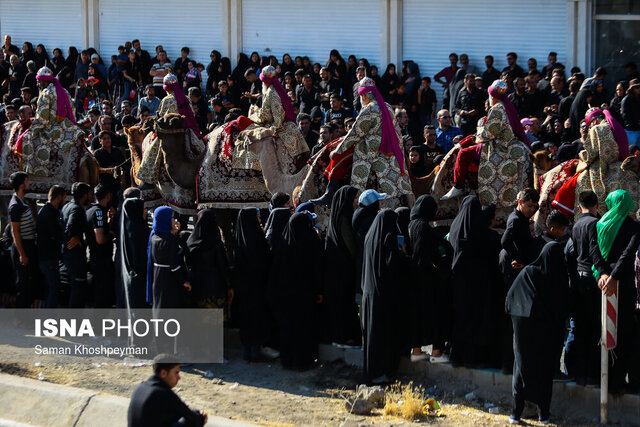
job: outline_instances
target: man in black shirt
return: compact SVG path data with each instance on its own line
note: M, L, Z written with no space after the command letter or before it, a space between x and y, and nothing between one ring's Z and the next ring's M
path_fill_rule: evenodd
M50 188L48 195L48 201L39 211L36 222L38 258L39 266L46 288L46 308L57 308L58 304L58 296L60 289L59 263L61 258L61 254L64 235L61 220L60 211L65 200L66 193L64 187L55 185Z
M197 87L191 87L188 91L189 98L199 130L201 131L202 135L207 135L207 129L208 117L210 113L207 103L204 98L201 89Z
M437 136L435 126L431 125L424 126L424 133L425 143L420 147L423 155L425 159L425 163L430 173L434 169L436 164L435 159L438 155L445 154L444 148L440 145L436 144L436 140Z
M187 47L181 47L181 57L176 60L174 64L174 68L173 69L175 74L178 78L181 87L184 79L189 70L188 67L188 62L192 60L188 56L191 50Z
M517 112L520 118L525 118L530 116L529 112L528 97L526 93L526 89L525 80L519 77L514 80L514 87L515 91L508 95L509 100L510 100Z
M494 61L494 57L490 55L485 57L485 64L487 68L482 74L483 88L489 88L494 81L500 78L500 72L493 67Z
M311 119L309 115L304 113L299 113L297 117L298 126L309 148L310 152L318 141L319 134L311 129Z
M419 111L421 123L422 126L430 125L435 118L435 115L437 103L436 95L434 90L430 88L431 81L430 77L424 76L421 81L421 86L418 90L418 95Z
M340 81L332 76L332 75L326 67L322 67L320 71L321 80L319 83L319 91L316 95L316 101L320 102L323 111L326 111L330 109L330 95L335 92L340 93Z
M91 143L90 147L91 151L95 151L101 147L100 140L98 136L99 133L105 131L111 133L111 147L124 149L128 146L126 138L115 133L114 118L110 115L105 114L100 117L93 126Z
M501 240L502 250L499 256L500 267L505 285L505 289L509 289L517 276L524 266L534 261L539 256L535 252L534 239L529 228L529 221L538 207L539 194L533 189L529 188L519 192L517 198L517 206L508 218L506 228ZM505 339L503 343L502 354L502 369L505 374L513 370L513 349L511 331L507 330L504 334ZM510 329L511 322L507 322L503 326Z
M94 140L99 140L101 147L94 151L94 157L100 168L105 170L100 173L99 177L100 183L106 185L112 195L112 201L116 206L118 203L120 190L120 186L124 184L123 179L122 169L125 159L121 150L112 146L112 140L116 135L108 131L101 131Z
M478 119L485 115L484 107L485 97L483 92L476 89L475 84L475 74L467 74L464 81L465 87L461 90L456 102L456 111L460 116L460 126L464 136L475 133L477 126Z
M596 225L598 221L598 197L593 191L585 191L579 194L579 207L582 214L573 227L571 239L575 256L577 271L570 271L571 283L571 299L569 305L571 309L571 331L566 344L565 364L569 375L575 378L577 383L581 385L590 384L597 385L599 378L599 370L600 350L598 344L600 337L600 308L601 292L592 271L592 266L601 267L605 265L598 244Z
M513 78L520 77L524 77L525 74L522 68L517 64L517 60L518 56L515 52L510 52L506 55L508 66L501 71L506 72L504 71L510 72Z
M87 267L85 235L87 231L87 220L85 210L91 188L87 183L76 182L72 186L72 192L73 200L65 205L62 209L62 223L64 231L64 242L62 258L63 260L61 271L66 277L70 285L69 308L84 308L86 300L87 285L86 278Z
M179 425L200 427L207 423L208 417L204 412L192 410L172 391L180 379L180 366L176 359L166 354L160 354L154 358L153 367L154 375L137 386L132 394L127 416L129 427L167 427Z
M541 91L537 89L537 78L533 76L525 76L526 93L528 98L529 116L532 117L540 118L542 114L545 104L545 95Z
M329 124L325 124L320 127L319 137L316 145L312 148L311 153L312 157L325 147L331 140L331 136L335 129L335 125Z
M29 178L25 172L14 172L9 178L10 184L14 191L8 206L8 211L13 242L11 249L12 262L15 275L16 303L16 308L29 308L36 297L35 292L35 269L37 265L36 254L36 229L32 213L24 199L29 186Z
M319 103L316 99L317 89L313 85L313 78L309 75L305 75L303 78L303 84L296 87L296 104L298 105L300 113L311 114L312 108L319 105Z
M149 69L150 71L152 65L150 56L148 51L142 49L139 39L132 40L132 46L135 51L137 59L140 65L142 77L144 84L149 84L152 80L149 74Z
M109 230L115 211L110 205L111 201L111 191L103 184L98 184L94 190L96 202L85 212L90 231L87 232L87 241L89 248L89 270L92 276L92 288L94 292L94 307L99 308L109 308L113 303L115 293L114 288L114 267L112 258L114 234Z
M211 116L211 120L208 125L208 130L212 132L215 128L224 124L224 119L228 113L228 109L223 106L222 98L215 96L211 99L210 104L213 111Z
M325 117L325 123L328 123L334 120L336 120L343 124L346 118L351 117L350 111L344 108L342 100L339 94L335 92L331 94L330 99L331 108L326 112Z

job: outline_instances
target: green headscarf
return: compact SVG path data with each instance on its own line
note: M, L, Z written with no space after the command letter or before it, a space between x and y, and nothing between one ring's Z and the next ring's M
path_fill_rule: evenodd
M596 226L597 230L597 237L599 248L604 260L607 261L614 241L624 220L632 209L634 209L634 201L628 192L624 190L619 189L610 193L607 197L605 201L608 210L598 222ZM592 268L595 277L599 276L594 266Z

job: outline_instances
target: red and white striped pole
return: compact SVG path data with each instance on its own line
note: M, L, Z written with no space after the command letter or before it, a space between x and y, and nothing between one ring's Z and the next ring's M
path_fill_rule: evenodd
M616 347L617 341L618 294L617 290L608 298L603 292L602 297L602 317L601 360L601 387L600 410L600 420L601 424L607 424L608 408L608 351Z

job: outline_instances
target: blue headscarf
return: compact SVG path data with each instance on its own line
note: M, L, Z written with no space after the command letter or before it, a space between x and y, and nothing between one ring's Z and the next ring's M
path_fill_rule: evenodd
M153 224L148 243L147 250L147 275L146 298L148 304L153 305L153 263L151 253L151 242L154 234L162 235L171 233L172 227L172 219L173 213L171 208L165 206L155 209L153 217Z

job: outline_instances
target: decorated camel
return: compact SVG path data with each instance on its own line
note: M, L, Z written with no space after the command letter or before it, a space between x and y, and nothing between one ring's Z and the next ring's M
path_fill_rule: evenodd
M552 209L557 209L574 219L578 218L581 214L578 203L580 192L591 190L596 193L599 203L599 215L604 214L607 209L605 201L608 194L618 189L626 190L631 196L637 208L640 202L640 161L633 156L628 156L628 143L623 133L618 131L619 124L613 121L608 113L597 109L591 109L587 114L587 123L591 122L588 136L583 143L584 148L579 154L579 158L563 162L547 172L541 178L539 209L534 216L535 230L544 230L546 218Z
M47 175L39 175L29 174L30 188L26 195L27 199L32 201L41 200L46 200L51 186L56 185L62 185L69 193L73 183L78 181L87 183L93 186L97 185L99 168L96 161L86 147L83 138L77 138L70 144L55 145L49 148L48 171ZM0 125L0 139L1 143L0 150L0 214L3 226L7 218L7 207L9 199L13 191L9 184L9 176L14 172L24 170L24 166L21 155L17 153L19 139L30 126L32 119L28 119L22 122L17 120Z
M239 120L234 121L217 128L206 136L203 143L192 138L186 138L179 115L168 115L158 120L149 119L142 127L133 126L126 131L132 158L132 177L137 186L143 183L136 177L146 150L153 139L160 138L163 160L158 182L155 188L143 191L144 200L154 205L165 201L175 208L178 197L182 206L190 206L188 211L178 208L179 212L192 214L196 208L234 208L238 209L249 206L264 208L268 207L271 194L278 191L293 192L296 180L301 180L302 172L295 178L283 172L271 136L266 134L263 139L274 148L254 157L257 163L264 164L264 168L251 169L235 167L233 163L237 138L246 122ZM262 140L256 140L254 148L262 147Z
M516 198L518 191L531 186L533 171L529 148L522 142L514 138L508 145L505 153L511 161L505 163L500 156L483 158L467 177L465 183L464 194L476 193L484 205L492 204L496 205L496 225L500 227L505 225L508 216L516 205ZM431 194L438 202L437 222L451 220L457 215L462 198L457 198L445 200L440 200L454 184L454 171L458 154L461 149L472 146L475 142L473 137L467 137L446 154L435 174ZM503 177L509 177L510 184L506 184Z

